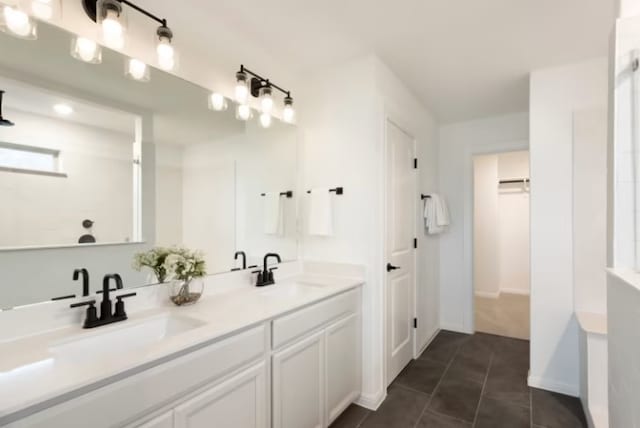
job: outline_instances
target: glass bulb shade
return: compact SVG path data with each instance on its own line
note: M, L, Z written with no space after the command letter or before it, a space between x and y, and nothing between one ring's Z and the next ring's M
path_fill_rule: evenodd
M144 82L148 82L150 79L150 74L149 67L144 62L134 58L130 58L126 64L126 70L125 75L133 80Z
M222 111L226 110L228 106L227 101L222 94L216 93L212 93L209 98L209 108L215 111Z
M96 64L101 63L102 59L101 50L100 46L94 41L84 37L79 36L72 40L71 55L75 58L81 61Z
M235 87L235 99L238 103L242 104L246 104L248 102L249 96L249 89L247 85L246 81L238 81Z
M60 9L59 7L58 0L31 0L31 11L34 16L39 19L47 21L52 19L58 15Z
M261 113L259 118L261 126L264 128L268 128L271 126L272 122L272 118L271 114L262 112L264 113Z
M274 102L271 93L271 88L265 87L260 90L260 104L262 113L270 114L273 110Z
M0 16L0 27L3 31L20 38L27 39L37 39L36 22L32 19L31 19L27 13L16 6L4 5L2 7L2 13Z
M292 105L290 104L286 104L283 110L283 121L287 123L293 123L295 120L295 111Z
M240 120L245 121L249 120L252 116L252 111L250 107L248 105L244 104L238 104L236 108L236 119Z
M106 16L101 20L102 36L104 41L107 46L117 49L121 49L124 45L124 28L117 11L109 9L106 12Z
M156 47L156 50L158 58L158 64L161 69L169 71L174 69L175 65L175 51L170 39L166 37L161 37Z

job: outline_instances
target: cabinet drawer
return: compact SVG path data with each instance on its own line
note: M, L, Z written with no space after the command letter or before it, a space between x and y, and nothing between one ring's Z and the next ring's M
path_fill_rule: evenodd
M273 321L272 327L273 329L273 349L277 349L298 338L332 321L350 314L357 313L359 308L359 289L346 292L314 305L277 319Z
M93 428L121 426L141 418L146 414L178 401L195 389L233 372L265 356L268 330L262 325L174 359L129 377L42 411L9 425L11 427L47 427L84 428L89 426Z

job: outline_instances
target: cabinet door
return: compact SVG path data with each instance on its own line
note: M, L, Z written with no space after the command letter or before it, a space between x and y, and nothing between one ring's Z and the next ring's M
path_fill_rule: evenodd
M140 425L131 425L139 428L174 428L174 419L173 410L163 414L147 422Z
M360 328L359 317L356 313L337 322L326 329L325 335L327 386L327 418L329 424L342 413L360 394L361 387Z
M266 363L262 362L215 386L214 386L175 408L174 413L174 428L212 428L268 428L267 406L266 369Z
M321 332L301 340L278 352L273 354L272 362L273 366L273 428L322 428L324 424L324 332Z

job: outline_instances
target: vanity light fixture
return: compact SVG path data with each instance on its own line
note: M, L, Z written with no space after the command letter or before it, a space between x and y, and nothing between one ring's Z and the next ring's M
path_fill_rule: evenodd
M284 89L276 84L241 65L239 70L236 74L236 82L235 94L236 102L240 105L247 105L249 93L254 97L259 98L260 110L261 111L260 120L261 125L266 128L270 126L272 121L272 113L274 105L273 90L277 90L285 95L282 116L283 121L287 123L293 123L295 119L295 111L293 107L293 99L289 91ZM245 116L239 117L239 107L238 105L236 117L242 120L249 120ZM251 76L250 82L246 79Z
M98 22L101 28L101 33L103 40L107 46L116 49L122 49L124 45L124 34L125 30L123 8L118 0L98 0L98 8L100 12L98 15Z
M37 27L35 22L21 6L17 1L10 1L8 2L0 2L2 9L0 16L0 31L1 31L19 38L33 40L37 38Z
M72 40L71 49L71 56L81 61L94 64L98 64L102 62L102 53L101 48L95 41L81 36L77 36Z
M138 59L134 58L130 58L126 63L125 75L131 79L137 81L144 82L148 82L150 79L150 74L149 67L142 61Z
M288 95L287 95L284 100L283 119L283 121L290 124L295 122L295 111L293 107L293 99Z
M242 69L236 73L235 99L237 103L242 104L247 104L249 97L249 91L247 79L247 74Z
M53 107L54 111L58 114L62 116L67 116L71 115L74 111L72 107L66 104L61 103L59 104L55 104Z
M90 19L100 24L103 40L108 46L118 49L123 47L125 40L126 19L123 4L160 24L156 31L156 47L157 63L158 67L164 70L170 71L175 69L177 65L177 57L175 49L172 43L173 39L173 33L167 24L167 20L159 17L128 0L82 0L83 7L85 12Z
M211 110L218 111L222 111L227 110L228 106L227 100L225 98L222 94L213 92L210 96L209 99L209 107Z

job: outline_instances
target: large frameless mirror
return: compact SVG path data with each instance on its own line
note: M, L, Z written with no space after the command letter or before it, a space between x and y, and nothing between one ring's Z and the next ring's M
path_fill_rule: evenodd
M103 274L120 273L127 288L159 282L153 270L139 266L139 254L154 248L184 247L202 252L209 275L259 264L265 252L276 252L286 261L297 257L297 128L274 119L270 127L263 128L256 116L248 121L237 120L232 105L227 111L213 111L208 107L210 91L164 72L147 68L138 74L124 55L102 48L99 64L73 35L49 25L39 24L37 40L23 40L0 33L0 88L3 92L0 135L0 265L3 275L0 291L0 309L82 294L82 285L72 280L74 269L85 268L90 273L92 293L100 289ZM75 58L68 54L72 44Z

